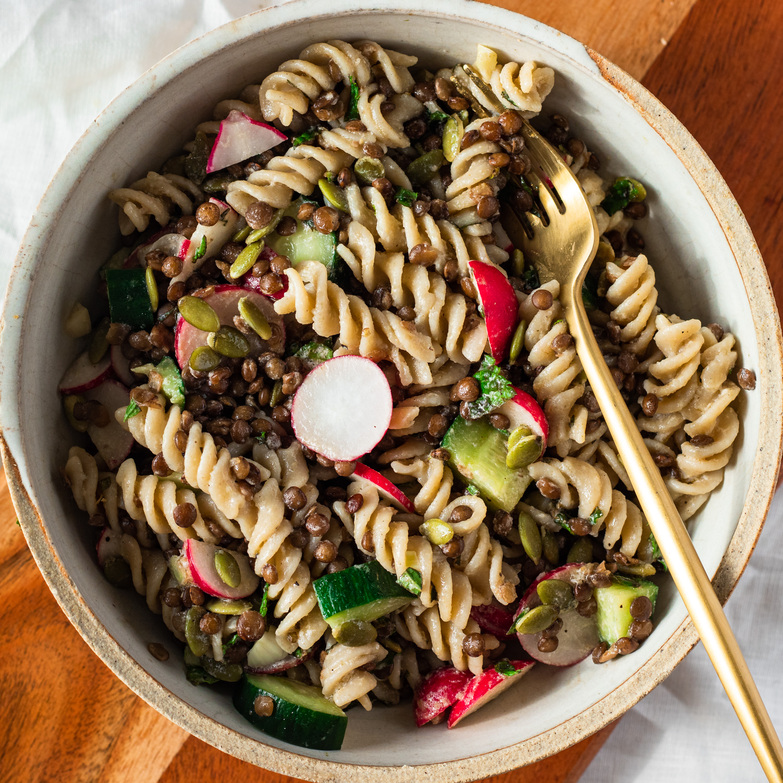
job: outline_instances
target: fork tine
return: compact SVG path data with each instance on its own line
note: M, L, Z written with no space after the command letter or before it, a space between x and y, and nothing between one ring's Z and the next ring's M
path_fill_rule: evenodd
M554 216L564 211L561 200L553 195L549 184L542 178L540 174L533 169L526 176L536 194L536 198L540 205L545 216L544 223L546 226L552 220Z

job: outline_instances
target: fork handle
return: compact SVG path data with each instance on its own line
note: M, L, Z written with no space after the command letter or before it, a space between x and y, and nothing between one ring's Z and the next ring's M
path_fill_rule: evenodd
M589 323L580 297L571 294L571 302L566 302L566 316L584 370L657 543L701 640L768 779L772 781L783 781L783 749L735 637L678 511L604 360Z

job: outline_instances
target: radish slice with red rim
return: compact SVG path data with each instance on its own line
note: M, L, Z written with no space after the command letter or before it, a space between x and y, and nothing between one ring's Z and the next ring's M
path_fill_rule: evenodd
M287 136L268 124L257 121L237 110L232 110L226 118L221 121L219 131L212 148L206 167L207 174L246 160L269 150L286 140Z
M100 427L92 423L87 427L87 432L100 455L110 470L116 469L128 457L134 442L132 435L121 426L115 419L115 412L119 409L126 408L130 400L129 390L123 385L117 381L110 379L83 394L85 400L93 400L99 402L107 411L109 419L107 426Z
M241 599L253 594L259 585L260 578L254 573L248 555L223 549L197 539L186 539L183 545L183 563L192 582L207 594L224 599ZM227 581L227 569L220 565L225 561L230 565L236 579Z
M446 710L462 698L468 685L473 678L469 672L458 670L452 667L446 667L432 671L422 679L415 692L413 705L416 724L420 727L430 722L439 723Z
M505 359L517 322L518 305L514 289L503 271L494 264L471 259L468 264L475 286L479 301L484 313L490 350L493 357L498 365Z
M404 511L415 514L416 510L412 501L397 487L392 482L377 471L360 462L357 464L353 475L357 478L365 480L374 485L380 495Z
M349 462L357 459L373 449L387 431L391 418L393 403L388 381L382 370L371 360L352 354L331 359L319 365L308 374L296 393L291 414L291 423L298 440L313 451L331 460Z
M64 395L83 393L100 385L110 376L112 369L112 364L109 352L108 351L98 363L94 364L89 359L88 351L85 351L76 358L63 375L58 388L59 392Z

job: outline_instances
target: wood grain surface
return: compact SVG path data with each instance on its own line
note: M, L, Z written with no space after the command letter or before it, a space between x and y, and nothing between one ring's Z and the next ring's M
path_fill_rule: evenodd
M766 260L779 306L783 303L783 264L779 250L783 233L782 190L775 177L783 168L783 149L776 136L783 123L783 101L780 83L783 72L783 4L776 0L554 0L493 0L492 4L519 11L577 37L643 81L687 126L718 166L746 214ZM2 476L0 476L0 602L5 633L0 636L0 781L60 781L67 783L190 783L194 780L244 780L262 783L283 783L293 779L267 772L227 756L176 727L131 693L91 652L54 602L27 549ZM545 761L490 779L494 783L575 783L610 732L611 727Z

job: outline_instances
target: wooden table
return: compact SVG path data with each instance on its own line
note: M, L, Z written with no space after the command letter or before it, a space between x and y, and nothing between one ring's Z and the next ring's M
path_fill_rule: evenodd
M492 0L496 4L546 22L583 41L638 78L682 120L716 163L744 210L766 260L779 306L783 303L783 264L778 251L783 239L783 189L778 179L783 168L783 146L778 138L783 122L783 4L778 0ZM100 664L55 603L29 554L8 495L4 477L0 476L0 602L4 632L0 637L0 781L60 781L64 783L189 783L193 780L244 780L262 783L283 783L293 779L267 772L227 756L184 732L137 698L107 668ZM495 783L575 783L612 729L608 728L550 759L491 779Z

